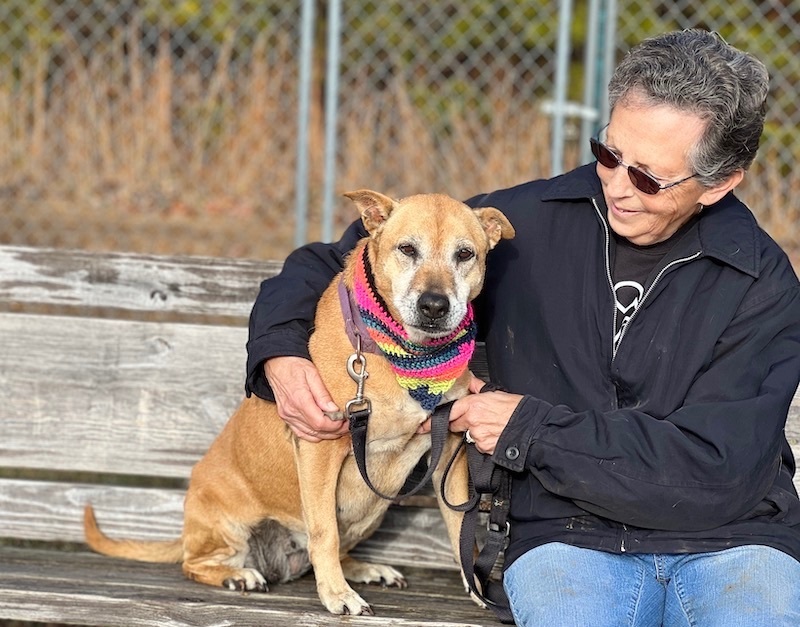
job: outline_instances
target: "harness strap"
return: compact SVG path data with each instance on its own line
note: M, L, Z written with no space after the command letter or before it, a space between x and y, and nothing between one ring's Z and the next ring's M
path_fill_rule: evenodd
M388 500L401 499L417 493L431 478L440 460L449 431L449 413L453 402L450 402L437 407L431 416L431 440L430 459L426 473L418 483L406 492L395 495L387 495L378 490L373 484L369 478L366 465L367 429L370 410L364 409L355 411L350 414L350 431L354 457L363 479L369 488L380 497Z

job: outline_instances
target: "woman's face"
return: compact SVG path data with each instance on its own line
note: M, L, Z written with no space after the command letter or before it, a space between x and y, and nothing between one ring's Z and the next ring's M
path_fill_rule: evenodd
M637 189L630 180L626 165L635 166L656 178L662 186L695 174L688 164L688 154L701 138L706 123L697 116L665 105L654 106L641 104L630 98L614 106L606 133L599 138L626 164L611 169L598 163L597 168L608 210L608 221L614 232L637 245L650 245L666 240L705 205L714 203L728 191L714 193L724 187L709 189L700 185L695 177L650 196Z

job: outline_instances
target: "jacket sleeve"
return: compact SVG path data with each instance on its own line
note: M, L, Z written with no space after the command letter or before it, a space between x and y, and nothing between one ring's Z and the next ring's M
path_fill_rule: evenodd
M309 358L308 341L313 325L317 302L336 274L341 271L345 255L353 249L358 241L367 234L361 221L357 220L351 224L337 243L313 243L299 248L289 255L285 261L282 270L277 276L263 281L250 315L247 349L247 375L245 388L248 396L254 393L261 398L275 400L263 372L263 362L267 359L278 356L296 356Z
M800 377L800 288L795 285L753 303L738 313L716 344L713 358L707 369L697 375L681 408L660 420L633 408L604 411L574 412L564 405L553 405L530 396L524 397L502 434L492 459L512 471L532 473L548 491L569 499L591 513L638 527L668 530L709 530L747 515L766 497L783 465L791 469L792 462L780 457L786 451L784 431L788 410Z

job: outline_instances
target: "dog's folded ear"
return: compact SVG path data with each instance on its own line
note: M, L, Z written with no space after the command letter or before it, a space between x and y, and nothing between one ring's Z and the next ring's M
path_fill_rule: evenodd
M353 191L342 194L353 201L359 210L365 227L370 234L373 234L387 219L396 205L396 201L378 192L366 189L362 189Z
M502 239L512 239L515 235L515 230L511 223L501 211L493 207L482 207L474 210L488 237L490 249L495 247L498 242Z

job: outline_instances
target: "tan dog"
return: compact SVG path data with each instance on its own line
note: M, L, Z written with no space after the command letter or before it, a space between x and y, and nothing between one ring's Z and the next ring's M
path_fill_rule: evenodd
M300 576L313 565L319 597L329 611L336 614L372 614L370 606L345 581L405 586L403 576L391 566L361 562L346 555L350 549L377 530L390 503L374 494L364 482L355 464L350 437L311 443L296 438L279 417L275 405L254 396L244 401L204 456L194 467L186 496L182 538L172 541L156 542L108 539L98 528L91 505L86 506L84 521L87 542L94 550L108 555L153 562L182 562L185 576L207 584L241 590L267 590L267 581L283 581ZM470 302L482 288L487 253L502 238L514 237L514 229L497 208L472 209L444 195L418 195L396 201L376 192L361 190L345 194L357 204L368 234L348 257L341 277L350 294L354 291L355 263L367 245L375 287L393 319L405 329L410 340L421 344L450 334L462 323ZM367 430L367 465L372 482L382 493L396 494L431 444L431 435L415 433L430 414L403 389L384 354L365 355L368 376L363 389L372 404ZM345 367L354 349L346 331L336 277L319 302L310 347L311 356L335 402L342 408L356 396L356 385ZM448 480L448 501L463 502L467 497L466 457L461 453ZM440 504L454 553L458 554L461 515ZM457 448L460 439L451 433L433 482L437 487L441 482L444 464ZM466 395L469 372L464 370L440 402Z

